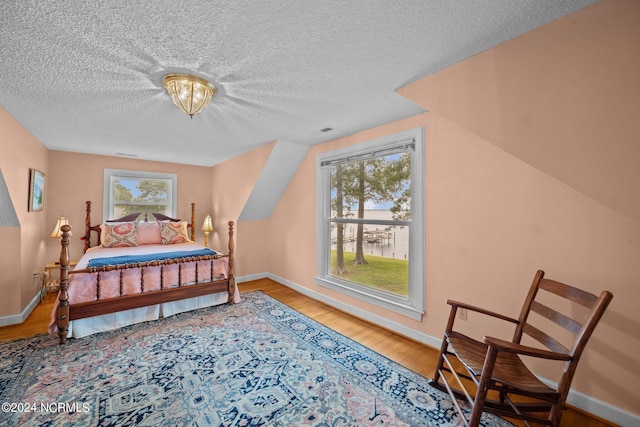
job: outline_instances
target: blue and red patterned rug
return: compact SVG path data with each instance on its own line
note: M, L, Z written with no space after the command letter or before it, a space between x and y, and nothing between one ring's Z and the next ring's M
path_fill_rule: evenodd
M0 344L0 425L75 426L445 426L462 425L448 397L428 385L427 379L370 350L259 292L244 294L242 303L208 308L81 339L71 340L61 347L55 338L44 335L29 339ZM496 417L486 415L485 426L506 426L510 424Z

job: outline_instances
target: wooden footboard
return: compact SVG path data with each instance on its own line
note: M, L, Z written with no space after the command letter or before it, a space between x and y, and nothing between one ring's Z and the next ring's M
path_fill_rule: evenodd
M228 303L233 303L235 291L234 264L234 247L233 234L234 222L230 220L228 224L229 230L228 254L207 255L184 258L176 258L121 265L114 265L69 271L70 258L69 253L69 238L71 227L67 225L62 227L62 234L60 256L60 280L59 301L56 313L56 321L60 344L64 344L68 335L69 321L100 315L195 297L226 291L228 292ZM161 285L159 290L145 291L143 281L140 287L143 293L124 295L113 298L100 299L100 283L98 278L96 301L87 302L70 305L68 291L70 275L82 273L93 273L98 274L109 271L120 270L121 292L123 272L129 269L141 269L160 266L160 279ZM195 262L195 284L183 284L179 273L178 286L169 288L163 288L163 266L177 264L180 273L183 263ZM220 258L228 258L228 274L226 279L216 280L213 276L213 261ZM212 279L202 282L198 282L198 264L203 261L209 261ZM141 279L145 275L141 273Z

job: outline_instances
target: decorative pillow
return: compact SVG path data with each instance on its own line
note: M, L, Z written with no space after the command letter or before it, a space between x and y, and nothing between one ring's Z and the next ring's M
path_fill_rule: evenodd
M162 243L166 245L169 244L185 243L189 241L189 240L182 223L180 222L168 222L158 221Z
M188 241L192 241L191 240L189 236L188 223L189 225L188 221L183 221L181 222L183 230L182 232L186 237Z
M111 229L106 226L108 226L112 228L119 225L124 224L128 224L136 221L106 221L106 222L100 225L100 241L102 245L103 245L107 238L108 230L110 230Z
M121 222L123 223L111 224L102 224L102 229L104 232L104 240L101 241L102 246L106 248L119 247L127 247L138 246L137 241L138 222Z
M162 244L162 240L160 232L160 228L157 222L138 222L138 228L137 241L138 245Z

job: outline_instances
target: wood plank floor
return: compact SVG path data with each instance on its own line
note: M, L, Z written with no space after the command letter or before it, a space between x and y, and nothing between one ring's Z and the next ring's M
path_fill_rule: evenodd
M303 295L268 278L242 283L238 285L241 292L259 290L340 333L360 343L398 363L426 377L430 377L435 369L437 350L379 327ZM54 299L54 294L48 294L43 303L38 305L23 324L0 327L0 342L21 338L25 338L46 332ZM615 425L571 408L564 413L561 427L610 427Z

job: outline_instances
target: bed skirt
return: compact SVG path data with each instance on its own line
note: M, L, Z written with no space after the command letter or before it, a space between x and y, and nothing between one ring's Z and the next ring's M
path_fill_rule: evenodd
M67 337L80 338L97 333L117 329L129 325L142 322L156 320L162 317L168 317L180 313L211 306L227 303L228 299L228 294L224 292L212 294L138 308L87 318L70 321ZM235 303L240 302L240 295L236 286L234 298Z

